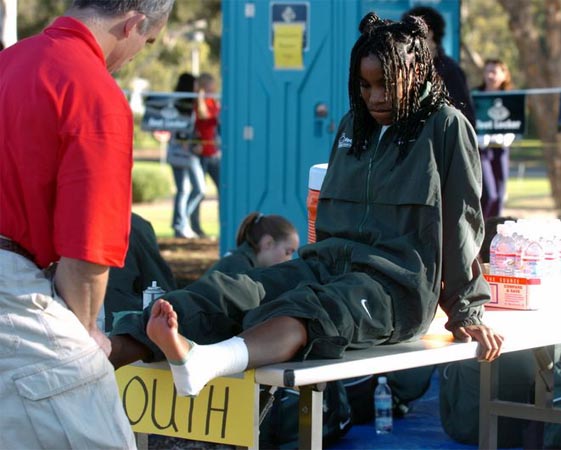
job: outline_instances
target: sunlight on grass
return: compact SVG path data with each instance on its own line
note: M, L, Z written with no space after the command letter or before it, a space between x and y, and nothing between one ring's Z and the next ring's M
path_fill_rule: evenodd
M507 196L506 208L535 210L537 209L544 210L551 209L553 213L554 203L550 191L550 185L549 180L545 177L538 177L534 178L526 178L520 179L512 178L508 181L507 188Z

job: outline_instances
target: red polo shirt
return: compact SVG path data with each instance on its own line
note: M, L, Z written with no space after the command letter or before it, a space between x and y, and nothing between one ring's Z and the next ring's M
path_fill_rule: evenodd
M202 156L209 157L217 153L219 147L216 145L218 126L218 120L220 112L220 104L214 98L206 97L204 100L206 104L209 116L209 117L205 119L199 118L196 110L196 115L195 130L196 128L198 138L202 141Z
M33 254L38 265L44 267L62 256L110 266L122 266L128 245L131 203L132 140L133 124L130 108L121 90L107 70L103 53L93 35L81 22L69 17L60 17L39 35L24 40L0 52L0 234L12 239Z

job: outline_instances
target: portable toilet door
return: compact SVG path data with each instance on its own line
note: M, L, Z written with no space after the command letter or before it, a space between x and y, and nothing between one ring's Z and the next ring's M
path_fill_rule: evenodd
M224 0L223 5L222 67L222 166L220 196L220 254L235 247L235 233L243 218L252 211L283 215L297 227L302 244L307 241L307 220L306 199L309 168L314 164L327 162L338 122L348 107L347 84L350 49L357 36L359 2L315 0L295 2Z

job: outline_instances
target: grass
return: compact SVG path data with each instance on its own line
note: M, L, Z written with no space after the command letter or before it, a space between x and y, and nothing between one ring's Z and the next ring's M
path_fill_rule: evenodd
M527 210L530 215L532 211L541 210L550 210L553 215L554 211L554 203L551 196L550 183L546 176L533 178L511 178L507 185L507 196L506 209Z

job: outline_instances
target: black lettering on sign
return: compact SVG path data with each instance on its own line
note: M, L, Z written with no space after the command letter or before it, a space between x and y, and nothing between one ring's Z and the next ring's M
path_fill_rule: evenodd
M207 411L206 426L205 431L206 435L210 435L210 424L211 422L210 417L213 412L222 412L222 421L221 438L225 438L226 432L227 416L228 412L229 394L229 387L225 387L224 396L224 403L221 408L213 407L213 401L215 386L211 385L210 387Z
M193 417L195 406L195 397L189 397L189 412L187 418L188 422L187 424L187 428L189 433L192 433L193 429Z
M142 419L145 413L148 406L148 390L144 382L141 377L135 376L128 382L124 389L122 401L124 410L130 424L133 426L139 423ZM142 411L137 421L132 419L127 408L127 396L128 390L135 381L139 384L141 388L144 395L144 406Z
M151 415L151 419L154 426L160 430L163 430L171 426L177 433L178 429L175 419L176 402L176 398L177 400L175 385L173 389L172 402L171 406L165 403L166 402L161 402L161 406L163 406L164 411L169 411L170 416L169 419L169 423L164 425L159 424L156 417L156 407L158 403L157 398L157 388L158 380L153 378L152 396Z

